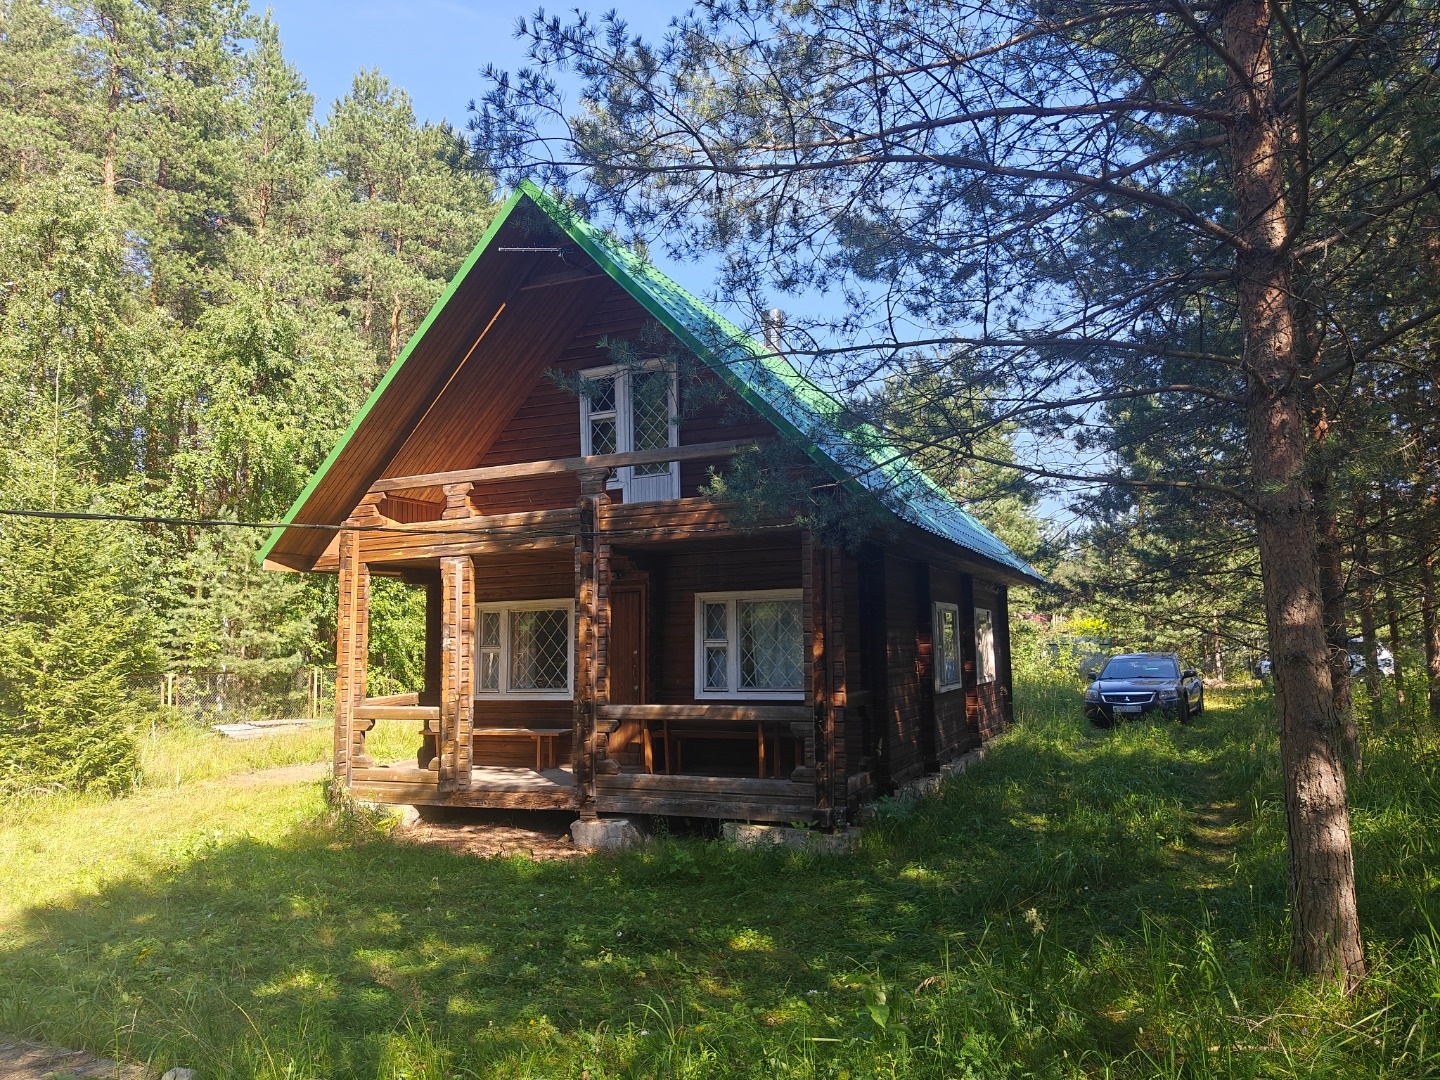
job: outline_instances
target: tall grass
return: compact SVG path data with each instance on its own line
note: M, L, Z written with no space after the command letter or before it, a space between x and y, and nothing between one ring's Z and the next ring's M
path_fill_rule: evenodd
M1016 728L989 747L985 761L923 801L892 804L851 857L734 851L717 842L665 835L635 853L556 863L466 858L331 822L314 783L261 787L182 776L179 787L0 824L0 879L15 885L0 906L0 1029L200 1069L202 1076L281 1077L1079 1077L1428 1077L1440 1072L1440 910L1435 733L1406 723L1368 733L1366 771L1352 786L1360 897L1373 973L1359 994L1345 998L1289 971L1283 816L1271 704L1261 689L1212 695L1207 715L1187 728L1157 720L1095 732L1080 720L1077 689L1066 680L1030 680L1019 693Z

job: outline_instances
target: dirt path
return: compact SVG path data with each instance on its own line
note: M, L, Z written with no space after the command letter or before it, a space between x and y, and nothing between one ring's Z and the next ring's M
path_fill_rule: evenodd
M10 1039L0 1036L0 1077L4 1080L58 1080L62 1078L84 1080L144 1080L150 1075L143 1066L120 1063L82 1051L71 1051L34 1042Z
M245 773L240 773L224 778L223 782L242 787L251 787L280 785L320 779L325 776L329 768L328 763L312 763L277 767Z
M407 813L395 836L405 842L438 845L458 853L485 857L522 855L540 861L579 857L586 854L573 846L568 829L576 814L566 811L521 811L470 809L446 811L441 820L422 821L413 813Z
M483 857L524 855L537 860L550 860L575 857L583 854L571 844L568 830L575 814L561 811L506 811L475 809L455 809L446 811L431 820L421 820L414 811L408 810L394 835L405 842L437 845L459 853ZM233 775L222 781L240 787L276 786L320 779L327 775L328 764L316 763L278 767Z

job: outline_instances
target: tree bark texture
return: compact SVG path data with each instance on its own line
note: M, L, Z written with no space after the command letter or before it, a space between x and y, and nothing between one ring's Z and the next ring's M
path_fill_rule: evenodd
M1362 642L1362 652L1365 662L1364 682L1369 703L1371 724L1376 726L1383 718L1383 702L1378 664L1378 640L1375 604L1379 576L1374 569L1369 531L1368 494L1363 488L1353 498L1353 519L1355 532L1354 553L1354 569Z
M1261 566L1275 682L1287 807L1293 963L1304 973L1339 979L1349 988L1363 978L1365 964L1356 905L1347 790L1327 657L1315 523L1306 473L1307 432L1299 377L1291 278L1284 248L1287 230L1282 134L1276 112L1267 0L1234 0L1222 9L1223 45L1239 70L1230 74L1232 107L1229 149L1241 246L1237 247L1237 296L1244 338L1247 443L1252 463Z
M1400 623L1400 610L1395 591L1392 557L1392 547L1395 537L1390 511L1389 488L1382 482L1380 489L1381 528L1380 533L1381 546L1379 554L1382 594L1386 617L1389 646L1393 666L1391 676L1395 687L1398 716L1403 717L1405 702L1405 675L1402 657L1402 643Z
M1422 533L1419 546L1419 564L1421 591L1422 634L1428 685L1429 714L1432 720L1440 723L1440 598L1437 594L1437 556L1434 532L1427 528ZM1433 500L1425 519L1428 523L1434 520Z
M1315 476L1313 495L1317 518L1317 549L1321 579L1322 599L1331 680L1332 698L1342 733L1342 746L1351 761L1359 765L1359 739L1354 717L1349 671L1348 630L1346 624L1345 583L1338 519L1334 503L1331 472L1327 467Z

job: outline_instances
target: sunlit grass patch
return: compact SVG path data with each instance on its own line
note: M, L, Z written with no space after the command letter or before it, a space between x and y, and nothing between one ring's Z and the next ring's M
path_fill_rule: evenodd
M1059 679L1020 694L1018 726L931 798L889 804L851 857L735 851L723 844L666 834L637 852L557 863L475 858L392 841L374 818L331 818L318 780L257 786L233 774L324 757L329 737L302 731L290 743L220 745L205 770L183 762L214 745L205 734L165 736L151 750L155 776L181 775L116 801L57 796L0 821L0 1029L235 1077L778 1077L1426 1076L1436 1070L1440 945L1434 929L1440 799L1410 729L1371 733L1365 776L1353 784L1362 906L1375 975L1359 996L1346 999L1293 980L1287 969L1284 819L1267 698L1260 693L1211 694L1207 716L1189 727L1155 720L1097 732L1081 721L1077 689ZM413 732L385 734L405 754Z

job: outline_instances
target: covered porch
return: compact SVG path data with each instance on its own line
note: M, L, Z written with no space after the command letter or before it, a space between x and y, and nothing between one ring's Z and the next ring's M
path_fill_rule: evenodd
M580 471L582 494L575 508L504 514L481 514L471 498L477 479L451 474L383 481L391 491L443 490L446 499L418 520L398 520L411 509L384 489L370 491L332 548L340 583L335 769L353 795L378 802L522 809L574 809L582 815L634 813L773 821L822 820L846 800L843 744L832 735L846 705L838 564L793 526L757 543L731 527L727 507L700 499L618 505L606 495L604 466ZM696 701L695 639L685 626L703 590L735 585L786 598L786 615L801 625L795 664L801 680L789 700ZM364 696L371 576L401 576L427 593L425 685L403 695L375 699ZM376 762L366 751L366 736L377 720L411 722L417 735L414 759ZM729 445L670 450L724 454ZM561 655L569 678L558 678Z

